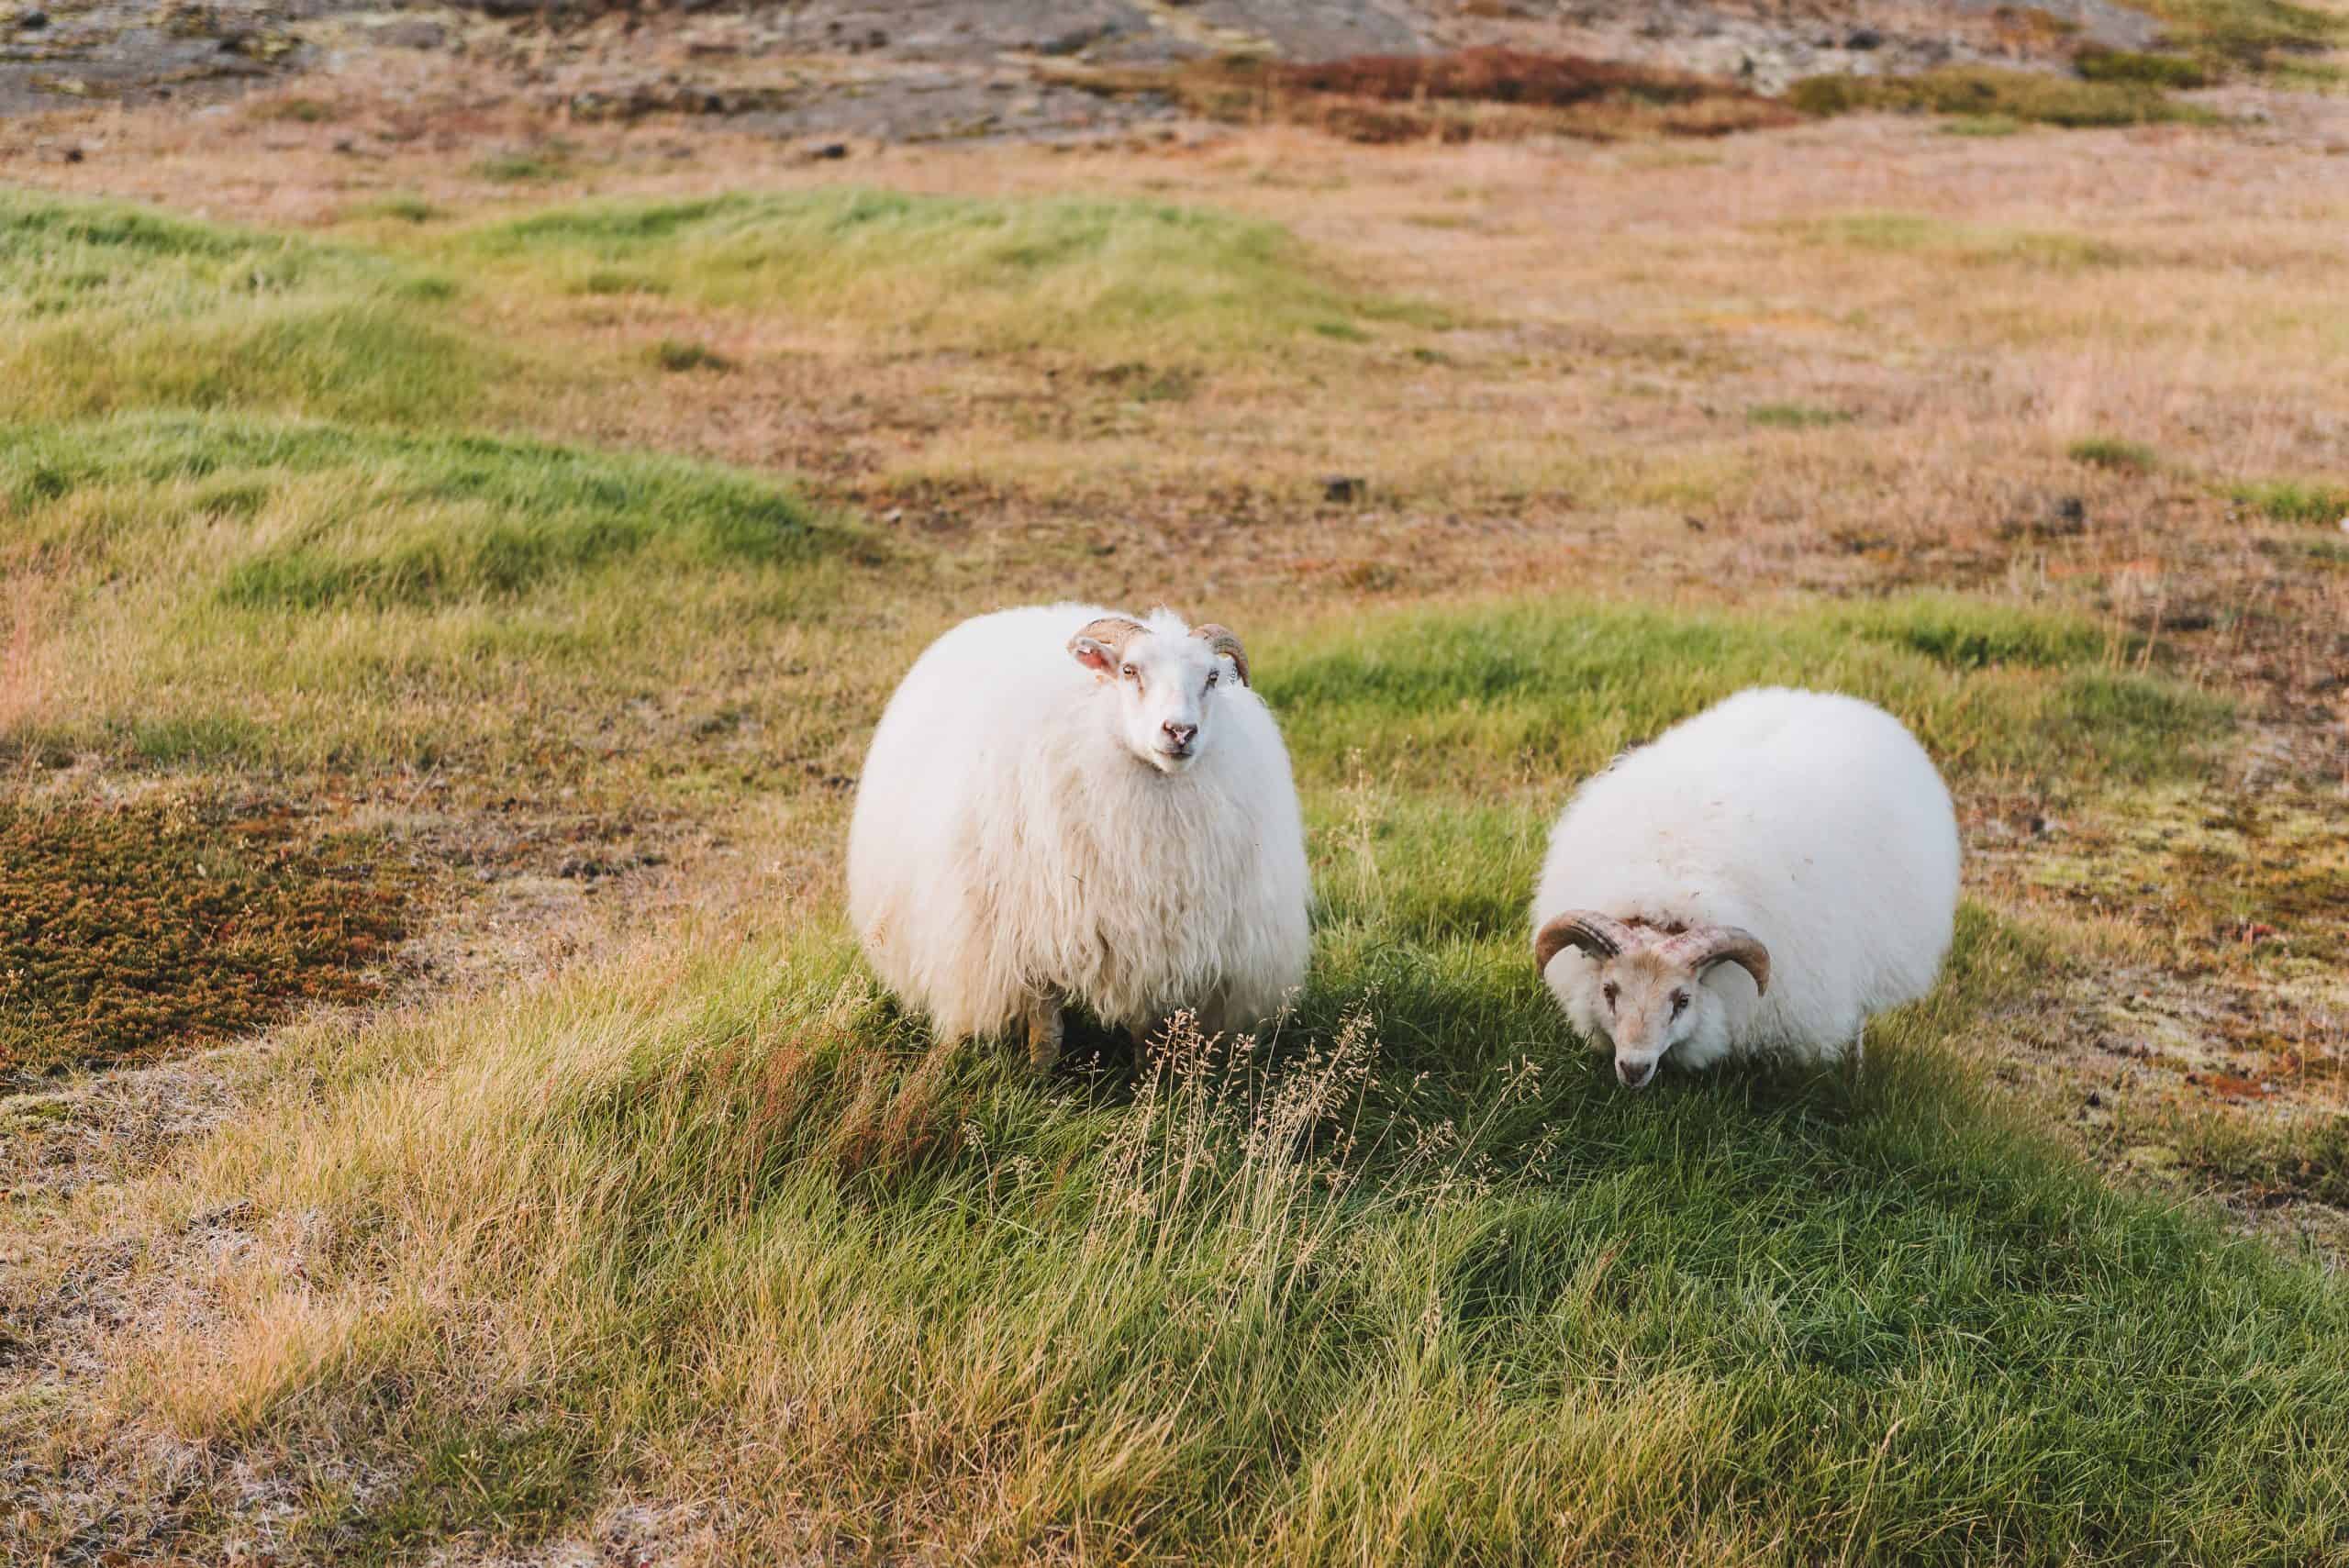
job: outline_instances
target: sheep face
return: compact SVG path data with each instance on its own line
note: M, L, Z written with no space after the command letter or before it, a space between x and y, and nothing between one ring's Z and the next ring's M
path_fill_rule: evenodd
M1757 996L1768 989L1771 960L1761 940L1742 928L1708 924L1664 929L1586 908L1563 912L1544 923L1535 934L1536 965L1547 978L1554 962L1568 963L1553 991L1577 1029L1588 1036L1604 1035L1612 1045L1619 1082L1634 1090L1648 1086L1664 1055L1678 1049L1686 1064L1702 1067L1719 1059L1727 1051L1731 1025L1723 995L1704 982L1720 965L1732 964L1747 973Z
M1687 965L1670 961L1659 944L1636 948L1596 966L1587 992L1591 1025L1611 1041L1618 1081L1634 1091L1651 1084L1663 1058L1678 1047L1693 1059L1712 1059L1728 1037L1728 1022L1721 998L1701 983Z
M1136 628L1120 641L1086 628L1069 642L1071 654L1114 693L1114 723L1122 745L1139 761L1168 775L1179 774L1193 766L1212 746L1219 688L1231 680L1245 684L1237 657L1207 638L1208 628L1183 634Z

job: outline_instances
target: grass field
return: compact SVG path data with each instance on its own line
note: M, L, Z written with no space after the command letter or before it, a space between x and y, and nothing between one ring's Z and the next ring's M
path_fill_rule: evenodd
M357 165L263 99L237 113L282 144L239 152L167 116L126 117L105 162L20 168L0 197L0 1550L11 1562L2335 1562L2349 1561L2349 873L2338 237L2349 210L2323 131L2260 142L2224 120L1973 137L1868 113L1701 144L1345 146L1295 128L1242 129L1197 150L906 151L842 171L715 133L685 158L624 130L584 132L528 181L453 139ZM1315 968L1293 1011L1256 1040L1080 1040L1049 1081L997 1049L940 1049L874 985L841 917L839 851L866 733L922 644L976 609L1061 595L1181 608L1238 627L1296 759L1317 887ZM1740 1069L1626 1096L1537 984L1523 916L1546 825L1579 777L1722 694L1768 681L1854 690L1906 718L1950 776L1970 851L1957 945L1941 989L1872 1031L1865 1079Z

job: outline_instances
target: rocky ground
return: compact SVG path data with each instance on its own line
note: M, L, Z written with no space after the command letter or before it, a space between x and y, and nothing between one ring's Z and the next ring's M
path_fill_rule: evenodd
M868 0L842 6L724 3L657 9L591 0L483 0L475 6L379 7L363 0L21 0L0 15L0 116L98 103L211 102L317 69L412 71L417 56L492 66L500 80L538 105L593 118L682 112L776 136L893 142L952 139L1078 137L1174 117L1173 105L1145 94L1107 100L1060 80L1069 64L1131 68L1233 55L1318 61L1365 54L1421 54L1482 44L1571 53L1702 72L1772 94L1806 74L1906 72L1948 64L2041 62L2079 45L2143 50L2160 36L2153 19L2104 0L2063 0L2027 11L1985 0L1928 6L1912 0L1471 0L1456 6L1415 0L1082 0L1051 6L969 0Z

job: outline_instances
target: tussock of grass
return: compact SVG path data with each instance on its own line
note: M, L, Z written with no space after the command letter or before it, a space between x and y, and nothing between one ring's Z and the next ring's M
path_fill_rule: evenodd
M2067 454L2074 460L2089 465L2117 472L2140 474L2151 473L2157 465L2157 457L2153 448L2146 444L2114 437L2092 437L2075 441L2067 449Z
M412 194L394 194L362 205L349 215L353 217L386 219L411 225L420 225L431 222L444 216L443 211L421 196Z
M1794 224L1794 231L1816 242L1838 244L1866 250L1920 254L1971 266L2008 265L2065 272L2127 265L2136 259L2131 251L2106 242L2059 231L2003 228L1897 212L1858 212Z
M1746 684L1787 684L1844 689L1885 705L1907 721L1953 772L2119 778L2158 775L2184 766L2224 721L2225 705L2181 686L2108 667L2108 639L2084 621L1936 596L1824 613L1676 615L1603 605L1538 605L1364 617L1320 630L1283 656L1264 655L1262 686L1279 712L1301 773L1341 780L1356 759L1373 774L1432 788L1467 776L1499 783L1580 776L1684 717Z
M2038 959L2026 940L1969 912L1950 985L1877 1035L1863 1103L1800 1075L1727 1073L1624 1097L1564 1033L1511 929L1504 938L1398 946L1375 898L1348 896L1309 995L1274 1042L1238 1051L1178 1036L1151 1057L1040 1088L996 1052L937 1053L874 995L843 940L659 951L495 1007L451 1007L319 1047L327 1076L220 1131L151 1195L176 1214L246 1202L255 1234L306 1239L250 1248L199 1323L144 1329L114 1365L117 1396L200 1443L266 1425L278 1450L358 1451L417 1479L362 1504L296 1458L270 1466L328 1549L414 1538L416 1497L518 1548L584 1518L609 1487L726 1497L729 1549L771 1558L808 1539L853 1540L886 1557L1026 1557L1095 1540L1141 1560L1268 1562L1619 1559L2044 1561L2324 1550L2349 1520L2336 1478L2349 1457L2349 1311L2321 1282L2155 1203L2117 1195L1996 1118L1935 1040L1966 1013L2021 984Z
M575 171L573 148L559 141L530 148L514 150L482 159L473 165L472 172L478 178L500 183L549 183L569 178Z
M2208 86L2210 78L2204 67L2193 60L2177 56L2115 50L2088 50L2076 57L2075 67L2082 78L2089 81L2137 83L2161 87L2188 90Z
M532 442L465 436L397 436L337 427L164 417L17 431L0 436L33 537L95 542L74 524L89 514L71 505L77 492L134 475L140 487L189 489L184 506L207 520L260 514L300 476L365 477L369 512L316 517L291 529L270 529L250 553L221 550L221 595L232 603L315 611L356 603L430 605L508 596L611 563L676 572L806 560L840 549L847 538L790 489L745 474L667 458L598 454ZM151 526L167 534L176 519L165 510ZM105 543L128 542L114 529Z
M847 556L868 548L845 526L772 480L674 459L597 454L530 442L185 417L145 417L0 434L0 465L18 538L61 566L76 590L103 582L106 592L42 651L49 688L35 730L55 744L213 754L222 745L251 762L395 757L495 740L542 758L573 721L523 717L587 700L613 707L665 665L676 681L692 661L771 628L818 617L837 595ZM128 665L100 650L140 650Z
M1435 321L1427 310L1363 294L1325 274L1285 230L1267 222L1143 202L1073 199L971 199L837 188L682 202L568 206L473 232L467 248L576 291L606 278L696 301L822 319L845 316L923 341L991 348L1116 349L1147 334L1154 352L1294 349L1302 337L1364 335L1374 326Z
M1959 115L1949 117L1940 128L1944 134L1976 138L2002 138L2018 134L2025 128L2023 122L2007 114L1993 113L1978 115Z
M2349 39L2349 23L2340 14L2281 0L2146 0L2142 8L2167 22L2176 40L2204 54L2257 69L2282 63L2277 57L2320 52Z
M1757 427L1795 429L1822 428L1850 422L1854 416L1846 411L1798 403L1787 402L1752 405L1746 410L1748 422Z
M2349 517L2349 486L2301 481L2273 481L2236 487L2232 494L2234 501L2278 522L2325 525Z
M705 344L688 340L664 339L653 347L651 357L658 368L674 373L698 371L724 372L734 368L731 361Z
M450 425L481 413L498 373L510 368L503 356L439 317L450 286L362 251L123 206L19 193L0 193L0 413L17 420L72 418L139 406L250 410L363 421Z
M1865 110L1923 112L1976 117L1998 116L2015 120L2069 128L2108 127L2210 118L2202 111L2169 99L2161 89L2140 80L2080 80L1987 67L1953 67L1906 76L1858 77L1839 74L1809 77L1792 84L1787 100L1805 113L1826 116Z

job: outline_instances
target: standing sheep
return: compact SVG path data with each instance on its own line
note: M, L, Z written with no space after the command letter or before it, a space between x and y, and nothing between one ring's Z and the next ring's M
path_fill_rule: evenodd
M1547 983L1579 1033L1611 1041L1620 1082L1643 1088L1667 1052L1687 1068L1706 1068L1728 1055L1778 1051L1825 1061L1858 1052L1866 1018L1930 991L1950 943L1958 889L1959 840L1950 797L1930 758L1897 718L1852 696L1772 688L1742 691L1623 757L1583 785L1554 825L1532 910L1536 959Z
M1163 608L1142 621L1091 605L1017 607L968 620L937 639L916 662L887 706L870 747L849 833L850 915L875 971L949 1039L996 1033L1023 1023L1031 1063L1046 1069L1059 1054L1064 1005L1082 1005L1104 1023L1140 1034L1186 1007L1210 1031L1246 1027L1275 1014L1307 972L1308 883L1300 817L1286 754L1272 714L1249 686L1249 660L1237 637L1219 625L1193 627Z

